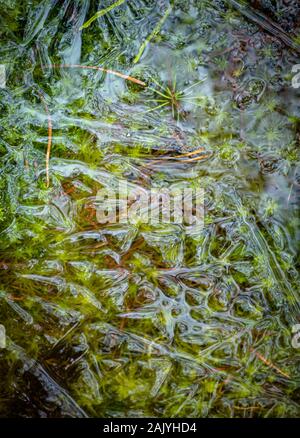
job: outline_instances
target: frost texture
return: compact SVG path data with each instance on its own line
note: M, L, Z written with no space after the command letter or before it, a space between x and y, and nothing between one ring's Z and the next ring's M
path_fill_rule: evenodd
M292 328L299 320L299 90L291 88L291 67L297 63L297 53L223 1L127 1L104 14L80 32L79 28L101 8L108 8L113 2L72 1L10 1L1 8L1 63L6 65L6 88L0 89L0 190L1 274L0 321L6 331L6 348L0 349L0 416L37 417L131 416L214 417L264 417L299 416L299 350L292 347ZM192 183L205 189L205 228L199 233L189 233L179 225L99 225L95 219L96 195L100 188L114 186L121 178L144 189ZM127 74L146 83L147 88L95 69L52 67L67 64L100 66ZM189 153L202 148L208 155L197 161L163 161L158 158ZM45 159L50 114L53 129L50 165L50 187L46 187ZM298 31L286 12L282 18L284 31ZM142 46L171 5L172 11L140 52ZM177 93L178 101L156 93L167 88ZM272 20L280 24L280 10L272 9ZM290 14L297 12L297 2L290 2Z

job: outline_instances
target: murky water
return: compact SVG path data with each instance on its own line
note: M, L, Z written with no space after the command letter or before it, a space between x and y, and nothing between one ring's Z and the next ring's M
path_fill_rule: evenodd
M96 2L87 0L0 1L1 19L0 63L5 66L6 83L0 89L0 143L1 165L0 183L1 279L0 322L7 337L0 351L0 415L35 417L131 416L212 417L278 417L299 416L299 345L296 341L299 318L299 88L293 88L293 65L300 64L298 2L253 2L252 6L236 1L170 1L137 0ZM185 225L132 223L99 224L96 217L97 191L115 187L119 181L126 181L137 189L196 186L204 189L205 216L203 229L193 232ZM97 12L114 5L87 26L82 26Z

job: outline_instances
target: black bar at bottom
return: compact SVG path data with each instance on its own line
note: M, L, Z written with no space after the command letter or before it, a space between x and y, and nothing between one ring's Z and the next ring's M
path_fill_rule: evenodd
M179 433L185 436L202 436L207 438L206 433L213 433L221 435L229 433L233 436L246 437L255 434L269 434L273 432L286 434L291 433L295 433L299 425L299 419L205 419L185 419L181 418L177 419L137 418L118 418L106 419L108 418L90 419L23 419L18 418L14 419L5 419L0 419L0 424L1 436L5 437L7 432L11 436L14 432L23 434L27 432L32 438L35 434L52 433L69 433L83 434L94 433L93 437L104 437L111 434L116 435L131 436L135 437L143 435L152 436L153 434L163 436L170 436L174 434Z

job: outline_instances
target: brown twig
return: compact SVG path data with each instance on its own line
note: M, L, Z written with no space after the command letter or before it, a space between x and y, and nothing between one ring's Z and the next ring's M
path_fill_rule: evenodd
M74 64L51 64L53 65L45 66L45 68L76 68L87 69L91 69L99 71L102 71L109 74L112 74L140 85L142 86L146 86L146 83L136 78L130 76L111 69L107 69L103 67L95 66L89 66Z
M201 147L195 151L189 153L183 154L178 155L174 157L170 156L165 156L160 158L156 160L151 160L150 163L146 164L145 167L147 167L151 166L160 162L162 163L166 160L174 160L180 162L180 164L189 162L200 161L206 158L211 156L211 154L206 154L188 159L181 159L184 157L190 156L200 152L204 150L205 149Z
M259 359L265 364L269 367L277 371L278 373L287 378L290 378L290 375L281 370L280 368L275 365L270 361L263 356L263 355L251 348L251 350L257 357Z

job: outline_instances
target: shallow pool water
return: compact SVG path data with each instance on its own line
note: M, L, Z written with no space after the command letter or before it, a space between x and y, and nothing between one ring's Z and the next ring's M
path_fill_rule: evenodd
M0 417L299 417L299 310L300 78L299 6L296 1L136 0L113 1L67 0L0 0L0 253L0 377ZM140 193L170 189L203 188L204 224L196 227L162 220L154 224L141 220L101 223L97 214L99 189L114 190L121 181Z

